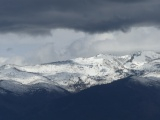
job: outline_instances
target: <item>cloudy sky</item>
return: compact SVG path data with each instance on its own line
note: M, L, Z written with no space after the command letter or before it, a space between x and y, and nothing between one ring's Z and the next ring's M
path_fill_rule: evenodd
M145 50L149 50L160 51L160 1L158 0L0 0L0 64L16 64L23 65L44 63L62 60L71 59L77 57L87 57L95 55L100 53L109 54L107 53L116 54L127 54L136 51Z

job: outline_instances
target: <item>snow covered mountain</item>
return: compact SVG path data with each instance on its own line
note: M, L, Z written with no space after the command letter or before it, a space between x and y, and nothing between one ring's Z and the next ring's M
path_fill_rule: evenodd
M92 86L110 83L113 81L128 77L129 76L134 76L139 77L141 82L147 83L151 81L155 82L159 80L160 82L160 54L152 51L145 51L141 52L137 52L133 54L129 55L122 56L106 55L101 54L93 57L87 58L78 58L70 60L56 62L45 64L30 66L5 65L0 67L0 92L5 94L5 91L10 91L16 93L22 93L43 88L49 91L57 91L62 92L66 90L70 92L77 92ZM143 77L145 80L143 81Z

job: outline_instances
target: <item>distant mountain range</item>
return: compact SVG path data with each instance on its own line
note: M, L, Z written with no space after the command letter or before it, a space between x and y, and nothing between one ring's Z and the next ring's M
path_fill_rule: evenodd
M38 65L30 66L4 65L0 67L0 120L160 120L160 54L152 51L135 52L134 54L122 56L106 55L101 54L90 58L78 58L70 60Z
M106 55L100 54L96 56L88 58L78 58L70 60L64 61L55 62L46 64L30 66L5 65L0 67L0 93L5 93L7 90L16 94L21 94L39 89L45 89L48 91L56 91L60 92L67 91L73 93L75 93L88 88L92 86L105 84L110 83L117 80L131 76L134 76L147 79L152 79L153 82L160 78L160 54L152 51L144 51L142 52L137 52L133 54L129 55L122 56ZM146 80L140 81L145 83L143 84L147 84Z

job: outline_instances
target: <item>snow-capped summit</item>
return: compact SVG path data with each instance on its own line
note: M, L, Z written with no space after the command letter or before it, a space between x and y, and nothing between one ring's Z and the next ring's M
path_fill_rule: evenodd
M57 62L46 64L30 66L5 65L0 67L0 91L6 90L14 92L20 92L22 93L28 91L35 86L39 88L44 88L48 90L66 90L70 92L77 92L95 85L106 84L116 80L130 76L136 76L144 78L151 78L156 80L160 78L160 54L152 51L145 51L141 52L137 52L133 54L129 55L121 56L108 55L100 54L96 56L88 58L78 58L65 61Z

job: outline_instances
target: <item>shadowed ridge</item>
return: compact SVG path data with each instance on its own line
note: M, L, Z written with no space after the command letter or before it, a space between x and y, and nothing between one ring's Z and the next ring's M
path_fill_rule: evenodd
M60 118L60 120L66 119L75 120L125 120L159 120L160 118L160 88L152 86L145 86L132 78L129 77L118 81L112 82L111 84L96 86L89 89L83 91L79 93L61 100L58 105L57 108L59 112L57 113L58 118Z

